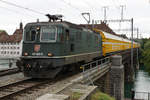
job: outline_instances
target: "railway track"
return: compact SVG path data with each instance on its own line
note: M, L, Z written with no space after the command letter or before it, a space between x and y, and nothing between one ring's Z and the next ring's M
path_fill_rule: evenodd
M12 74L20 72L19 71L19 69L17 68L12 68L14 69L10 69L2 70L0 72L0 77L3 76Z
M19 94L27 92L34 88L47 83L50 83L50 81L46 80L42 80L32 79L29 79L21 81L14 83L10 84L0 87L0 100L16 100L14 99L15 97L15 96L19 95Z
M74 75L80 72L70 72L72 73L62 74L60 75L54 79L33 79L29 78L31 79L27 79L17 82L8 84L8 85L1 86L0 89L0 100L22 100L17 98L21 98L19 97L23 98L25 97L29 94L31 94L37 91L39 91L44 88L48 86L50 86L54 84L59 81L63 80ZM28 100L27 98L26 100Z

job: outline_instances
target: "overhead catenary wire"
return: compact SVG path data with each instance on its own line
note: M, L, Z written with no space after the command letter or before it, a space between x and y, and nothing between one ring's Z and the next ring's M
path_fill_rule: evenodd
M82 11L78 8L74 6L70 3L69 3L64 0L58 0L69 6L72 8L76 9L76 12L77 10L80 14L79 15L82 19L82 14L81 16Z
M94 8L90 3L85 0L86 1L81 1L83 2L88 6L93 9Z
M8 11L18 14L22 15L22 14L26 16L33 17L35 16L33 16L28 14L22 13L18 11L4 7L0 6L0 8L1 8Z
M63 2L72 8L76 9L79 13L80 12L80 15L82 18L81 13L83 13L83 11L81 11L82 10L74 6L69 2L69 3L64 0L58 0ZM85 1L81 1L84 3L88 6L90 7L88 8L92 8L92 11L94 12L97 11L96 8L94 8L91 4L88 3L90 2ZM94 11L93 11L94 9L96 10Z
M21 6L17 4L14 4L14 3L2 0L0 0L0 2L2 2L9 5L19 8L27 10L38 14L45 15L44 13L37 11L33 9Z
M62 1L69 6L75 9L81 13L82 11L78 8L74 6L70 3L69 3L64 0L59 0Z

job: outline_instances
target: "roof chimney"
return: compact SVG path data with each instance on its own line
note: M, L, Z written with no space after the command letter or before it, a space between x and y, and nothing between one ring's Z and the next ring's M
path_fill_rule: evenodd
M20 27L21 31L23 28L23 24L24 23L20 22Z

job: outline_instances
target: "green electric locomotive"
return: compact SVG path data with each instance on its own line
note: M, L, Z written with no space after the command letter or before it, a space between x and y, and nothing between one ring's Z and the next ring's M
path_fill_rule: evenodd
M71 23L65 21L61 21L53 20L53 23L52 21L46 22L41 22L29 23L25 26L24 30L23 39L23 46L22 51L21 64L19 65L25 76L36 78L51 78L55 77L58 73L65 69L79 69L77 68L72 68L75 67L80 67L78 66L73 66L75 65L79 65L83 63L89 62L98 57L102 56L102 39L100 34Z

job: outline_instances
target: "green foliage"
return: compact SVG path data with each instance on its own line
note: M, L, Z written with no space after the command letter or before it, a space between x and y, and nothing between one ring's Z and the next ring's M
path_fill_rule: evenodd
M77 92L73 92L73 93L70 98L70 100L77 100L81 97L82 93Z
M144 38L143 43L141 46L142 55L141 56L141 62L145 64L144 65L146 69L146 71L148 71L150 75L150 40L149 39L145 39Z
M115 100L115 99L106 94L103 93L99 91L96 92L96 93L91 96L91 100Z

